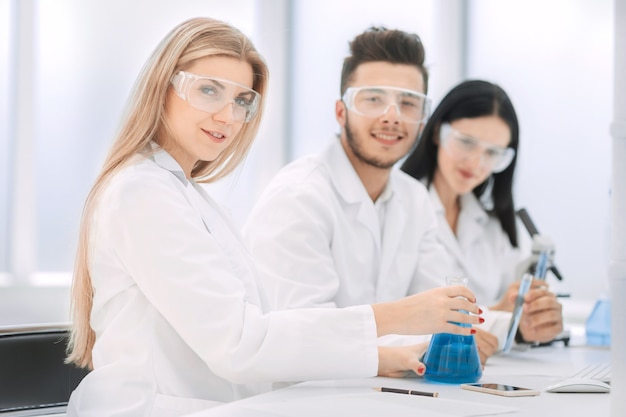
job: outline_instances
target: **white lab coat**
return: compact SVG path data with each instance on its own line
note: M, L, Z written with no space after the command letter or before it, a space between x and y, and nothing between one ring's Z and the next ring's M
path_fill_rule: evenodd
M451 263L449 267L453 275L469 277L468 286L477 297L477 303L484 307L491 306L498 302L515 279L515 269L525 256L530 256L529 241L518 234L519 248L513 248L498 219L488 214L473 193L468 193L461 196L456 237L445 218L445 211L435 187L430 185L429 193L436 211L439 224L438 238L448 252ZM511 313L490 311L483 307L485 322L481 327L497 336L501 346L504 343Z
M257 287L255 268L235 228L219 206L194 181L187 181L175 160L161 149L151 158L138 157L111 180L97 204L90 245L90 270L95 292L91 321L97 337L93 352L94 370L83 380L70 399L67 416L177 416L268 390L272 381L369 377L377 374L376 328L371 306L363 306L346 309L311 309L265 313L262 289Z
M446 249L453 263L451 269L455 275L464 276L470 278L468 286L476 295L478 303L487 306L492 305L499 301L509 286L515 279L515 268L524 256L530 256L530 251L524 253L523 249L513 247L497 218L489 215L472 192L461 196L461 205L458 220L456 237L445 218L445 210L434 186L430 186L429 193L436 211L439 224L438 238ZM520 235L519 242L524 241Z
M380 199L386 199L382 229L377 210L339 142L336 138L320 155L304 157L284 167L269 184L253 208L243 229L244 237L259 268L260 276L267 289L271 306L276 309L316 306L340 307L393 300L444 284L447 264L445 251L437 241L437 219L426 189L422 184L397 169L392 170L387 187Z

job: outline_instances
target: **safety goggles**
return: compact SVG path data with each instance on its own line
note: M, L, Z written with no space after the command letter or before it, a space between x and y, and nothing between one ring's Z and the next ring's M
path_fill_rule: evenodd
M452 156L458 159L467 159L479 155L481 163L484 167L495 173L503 172L512 161L515 155L515 150L509 147L504 148L488 144L478 139L465 135L451 127L449 123L443 123L440 128L440 142L442 147Z
M418 123L423 122L428 118L430 107L430 100L423 94L417 91L402 88L385 86L365 86L361 87L351 87L346 90L342 98L342 100L350 111L365 117L373 118L377 118L386 114L391 107L395 107L396 114L402 121L410 123Z
M259 93L243 85L231 81L213 77L202 76L183 71L180 71L171 78L171 83L179 97L187 102L196 109L210 113L216 113L222 110L226 106L232 103L232 107L233 117L236 122L249 122L253 118L257 111L261 97Z

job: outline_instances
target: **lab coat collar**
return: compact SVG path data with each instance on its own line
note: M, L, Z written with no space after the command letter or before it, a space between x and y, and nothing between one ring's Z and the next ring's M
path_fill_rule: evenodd
M361 203L364 201L372 201L360 178L352 165L341 144L339 138L333 138L333 142L325 151L322 159L328 166L331 173L331 179L338 194L346 203Z
M331 180L339 198L343 199L347 205L353 205L356 209L356 218L369 232L380 251L381 245L381 241L379 221L378 215L373 202L345 152L339 139L335 138L332 143L322 155L322 162L327 165Z
M347 203L360 203L364 201L372 201L366 189L343 148L339 138L333 138L331 145L326 149L322 158L329 167L329 172L334 173L331 177L332 182L338 193ZM390 175L384 190L376 201L385 202L392 198L396 198L394 191L394 175Z
M482 226L488 225L489 216L480 203L474 194L471 192L462 195L460 200L461 208L461 215L466 219L470 219L474 222ZM431 184L429 188L429 193L436 212L443 218L445 218L445 209L433 184Z
M428 188L429 194L435 210L438 215L446 217L445 216L445 209L433 184L431 184ZM426 185L426 183L423 184Z
M394 194L394 188L393 184L394 180L394 176L390 174L389 178L385 187L380 195L376 201L377 204L383 204L390 200Z
M486 212L474 194L471 192L463 195L460 200L461 206L461 210L457 227L457 239L459 240L461 247L469 247L479 240L482 239L485 233L489 218Z
M471 192L461 196L461 208L457 225L457 234L455 235L448 223L445 216L445 209L433 184L429 186L429 193L435 209L439 223L439 233L441 242L466 271L472 271L471 265L466 262L463 248L472 245L475 240L481 239L485 232L485 228L488 222L488 215L482 207L476 197Z
M150 143L151 149L153 153L151 159L158 165L162 168L168 170L178 178L185 187L187 186L189 181L187 179L182 168L174 158L166 151L153 141Z
M338 196L348 204L359 205L356 219L369 230L379 249L382 247L380 222L377 211L366 189L345 152L338 137L334 139L331 144L322 155L322 162L327 165L332 183L336 190ZM385 225L385 233L397 233L397 229L403 227L405 219L405 214L395 208L393 204L389 204L386 216L388 220ZM379 198L381 203L388 203L390 199L402 199L401 195L394 193L394 173L391 172L384 191Z
M477 224L483 226L483 227L487 225L489 218L489 216L473 192L469 192L461 196L461 207L463 208L462 212L466 213L467 216Z
M437 217L439 224L439 234L441 237L440 241L456 259L461 261L464 258L456 236L450 227L446 219L445 213L445 209L437 192L433 184L432 183L428 189L430 197L437 215Z

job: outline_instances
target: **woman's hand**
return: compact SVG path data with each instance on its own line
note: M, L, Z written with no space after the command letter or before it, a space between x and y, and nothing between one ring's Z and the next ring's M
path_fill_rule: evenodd
M514 308L516 298L519 291L520 281L515 281L508 287L505 293L497 304L489 307L490 310L499 311L505 311L512 312Z
M522 317L520 323L519 330L524 340L528 342L548 342L554 339L563 329L562 306L558 301L555 295L549 291L545 281L541 280L533 280L531 284L531 288L524 297L524 303ZM519 289L520 282L518 281L509 286L505 294L497 305L491 307L492 310L513 311L513 309Z
M424 374L425 370L425 365L419 360L427 350L428 342L417 345L388 347L378 346L378 353L379 360L378 371L378 376L393 377L401 378L415 376L416 374L420 376Z
M525 295L524 300L523 312L520 322L519 330L524 340L528 342L548 342L554 339L557 335L563 331L562 305L559 303L555 294L551 292L545 286L540 288L532 289Z
M496 305L490 307L490 310L501 311L505 311L512 312L514 308L516 300L518 294L521 281L514 281L508 288L504 295ZM546 282L544 280L540 280L534 279L531 283L531 290L536 289L547 288Z
M475 334L475 330L470 327L462 327L450 322L474 325L485 321L477 315L483 313L475 303L475 296L470 290L463 286L450 286L437 288L419 293L396 301L376 304L372 305L376 321L378 336L389 334L420 334L447 333L463 335ZM466 314L460 310L466 311L476 315Z

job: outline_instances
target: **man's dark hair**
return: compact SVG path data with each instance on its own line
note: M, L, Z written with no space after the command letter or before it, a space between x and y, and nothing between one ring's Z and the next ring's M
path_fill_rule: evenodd
M344 60L341 78L340 92L342 96L354 72L361 64L369 62L388 62L394 64L401 64L412 65L419 69L423 76L424 84L424 93L427 93L428 81L428 73L424 65L425 53L423 45L418 35L399 30L390 30L383 27L371 27L354 38L350 43L350 54Z

